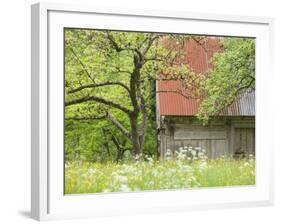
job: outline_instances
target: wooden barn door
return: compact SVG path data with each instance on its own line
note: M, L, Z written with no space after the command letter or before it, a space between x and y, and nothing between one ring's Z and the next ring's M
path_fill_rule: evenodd
M234 148L234 152L239 154L241 151L241 153L254 154L255 152L255 129L253 128L235 128L235 137Z

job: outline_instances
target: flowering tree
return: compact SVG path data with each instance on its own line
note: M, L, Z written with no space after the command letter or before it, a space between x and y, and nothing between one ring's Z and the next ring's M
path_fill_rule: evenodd
M192 37L185 35L162 34L156 33L124 32L67 29L65 32L65 85L66 93L65 97L66 119L70 121L93 120L108 120L120 134L118 134L110 128L103 133L111 133L111 139L118 150L119 154L131 148L134 154L139 154L143 152L147 131L149 125L149 117L154 116L155 100L154 102L155 88L155 80L159 79L161 74L166 74L165 79L176 79L174 78L188 79L189 72L187 65L178 62L185 52L181 50L186 40ZM68 121L68 125L73 124Z

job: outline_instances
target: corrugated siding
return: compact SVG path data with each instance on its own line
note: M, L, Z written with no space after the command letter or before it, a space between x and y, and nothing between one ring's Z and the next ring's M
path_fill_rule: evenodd
M173 91L180 90L182 89L180 81L158 81L158 87L159 107L159 111L160 115L178 115L191 116L197 114L199 105L199 102L195 99L190 99L185 97L178 93L169 92L169 91Z
M207 71L211 66L208 62L211 57L212 57L214 53L221 51L220 43L219 42L219 38L208 38L206 42L202 40L201 44L200 44L193 40L190 40L186 45L186 49L187 53L185 58L184 61L189 65L192 70L198 73L202 73Z
M232 116L255 116L255 91L250 91L252 92L246 92L238 96L236 100L230 106L226 108L222 111L221 115Z

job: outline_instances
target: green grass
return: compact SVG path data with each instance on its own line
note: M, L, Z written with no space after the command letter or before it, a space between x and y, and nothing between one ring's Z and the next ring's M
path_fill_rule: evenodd
M177 160L155 161L150 160L149 162L140 161L121 164L113 163L95 163L78 161L72 162L67 162L65 168L65 194L89 193L110 192L124 192L150 190L171 189L181 189L207 187L232 186L245 185L255 185L255 159L245 159L237 160L229 158L219 158L219 159L206 160L208 159L190 161L186 160Z

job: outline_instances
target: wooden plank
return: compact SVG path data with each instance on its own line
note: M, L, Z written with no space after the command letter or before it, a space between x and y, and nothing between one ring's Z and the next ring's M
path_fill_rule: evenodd
M177 129L179 130L175 130L174 134L174 138L175 140L184 139L226 139L226 131L224 130L219 131L207 130L202 131L202 130L197 131L197 130L182 129Z
M255 129L248 129L247 132L247 152L250 154L254 154L255 148L255 137L254 135Z
M240 128L236 128L235 131L234 149L234 153L238 151L240 151L241 147L241 130Z
M215 145L216 149L215 147L216 153L216 157L219 157L223 155L226 155L228 150L227 149L227 141L225 140L216 140L216 147Z
M253 128L235 128L235 151L239 150L242 151L253 154L255 151L255 129Z
M206 146L207 154L208 158L211 158L211 152L212 154L211 147L211 141L213 140L206 140Z
M233 124L235 128L255 128L255 119L253 118L251 119L244 120L240 119L242 120L237 120L233 121Z
M211 140L211 154L210 158L215 158L216 157L215 154L215 140Z
M241 151L246 152L247 152L247 129L245 128L241 128Z

